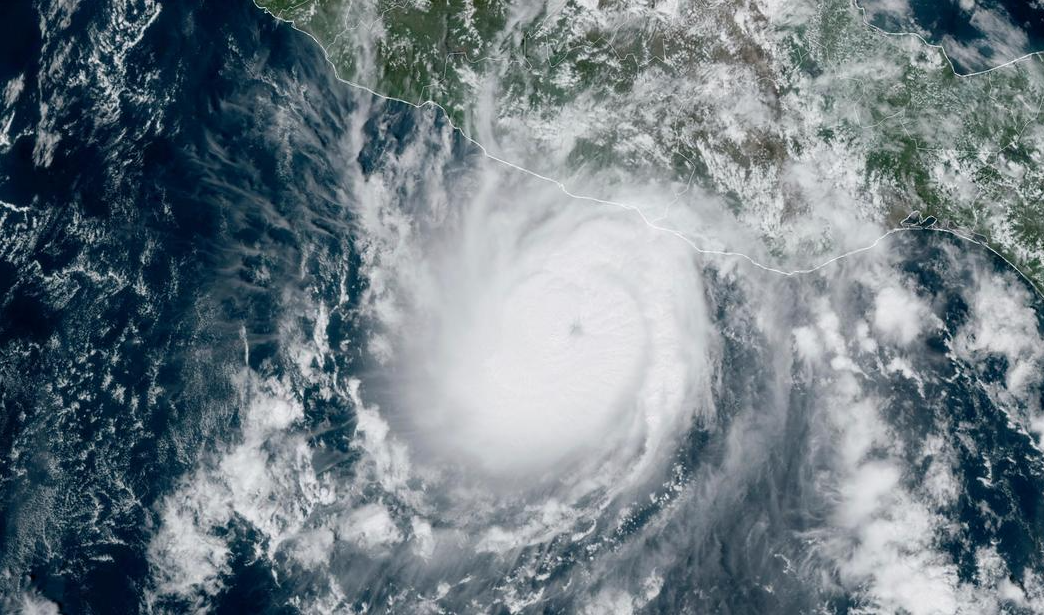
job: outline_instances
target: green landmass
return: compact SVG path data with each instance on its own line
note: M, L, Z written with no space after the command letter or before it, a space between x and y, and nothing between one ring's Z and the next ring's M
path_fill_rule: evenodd
M908 36L889 36L869 29L849 0L791 3L771 14L758 2L740 0L690 8L664 3L609 1L522 6L501 1L259 0L258 5L320 40L343 79L413 103L436 102L465 133L476 134L484 122L528 137L533 151L522 163L554 176L555 169L619 170L681 183L691 182L720 196L737 218L760 235L773 254L828 254L837 239L814 231L833 209L894 226L914 210L937 218L940 225L979 235L1044 289L1044 175L1042 171L1044 60L1038 55L982 75L958 78L940 51Z

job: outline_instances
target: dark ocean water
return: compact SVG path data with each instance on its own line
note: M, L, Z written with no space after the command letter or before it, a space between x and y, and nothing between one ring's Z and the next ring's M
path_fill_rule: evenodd
M1044 51L1044 7L1041 3L1024 0L977 0L973 2L961 2L957 0L908 0L908 10L894 11L896 3L873 0L861 0L857 3L866 9L871 24L890 32L921 32L929 42L942 45L947 51L956 71L963 74L987 70L1029 53Z
M294 375L284 342L315 325L300 307L310 300L338 297L343 283L350 300L332 311L324 331L334 349L358 334L352 303L362 284L351 244L353 199L342 174L349 164L371 175L417 134L417 110L405 105L378 104L366 126L367 143L349 159L343 144L349 117L364 100L337 80L314 42L245 2L170 2L135 40L151 9L141 2L119 22L113 3L93 2L80 5L68 19L52 5L13 4L0 24L0 84L23 83L0 107L0 126L11 118L0 162L0 612L28 591L54 602L66 613L186 612L191 601L168 597L146 602L155 583L147 548L161 521L160 504L209 454L240 437L242 400L234 376L246 364L258 375L290 378L304 407L304 429L323 471L350 473L354 416L347 405ZM776 551L802 557L802 536L823 524L827 516L807 478L827 461L805 458L815 436L807 424L821 403L815 385L772 372L775 351L749 332L755 327L740 285L723 279L713 289L713 320L722 332L720 411L726 422L754 408L784 405L778 438L764 445L773 464L746 487L705 536L687 537L692 520L679 516L656 522L657 534L642 535L664 508L650 503L611 542L622 545L636 535L651 548L692 548L663 573L665 588L648 607L653 612L803 612L818 604L840 613L865 605L859 596L822 588L783 570L790 565ZM894 399L887 420L912 448L929 433L942 433L959 451L960 496L952 510L938 511L961 528L945 546L967 583L975 582L975 550L994 544L1014 574L1044 568L1044 475L1039 454L987 395L1005 376L1003 360L965 366L948 358L949 337L970 318L964 294L976 272L1011 273L1004 260L949 235L929 231L903 234L888 243L898 257L896 274L918 289L946 324L910 354L916 371L932 375L922 393L908 380L877 375L867 381L882 398ZM232 551L220 592L206 603L209 613L295 612L290 599L320 591L310 571L258 555L268 538L245 518L236 517L215 531ZM694 429L675 458L692 477L721 461L725 437ZM561 591L545 604L547 612L570 612L578 603L566 591L572 569L564 566L546 582ZM350 598L357 604L386 599L400 588L392 565L385 580ZM586 541L532 548L582 563L597 534ZM346 352L318 366L318 371L352 371L364 360ZM864 317L869 301L854 291L844 320ZM457 141L452 157L463 161L475 153ZM474 584L490 589L502 581L493 577Z
M21 79L23 88L3 110L12 142L0 155L0 200L13 206L0 210L0 564L0 596L32 587L70 613L136 612L149 581L145 552L157 502L209 447L235 433L237 400L228 376L243 360L244 334L250 346L249 364L261 373L279 371L279 340L274 329L289 292L320 284L321 276L300 280L330 260L346 263L346 196L339 191L337 163L326 151L353 104L350 92L336 83L319 51L307 38L274 20L248 2L166 2L139 42L128 49L120 35L113 6L99 1L81 4L63 27L61 15L44 16L56 7L16 2L5 7L0 34L0 83ZM243 554L217 611L242 612L273 604L272 579ZM48 162L40 154L48 125L59 138ZM344 322L335 314L330 334L344 336ZM140 3L127 19L149 13ZM113 43L109 54L98 41Z
M929 231L905 238L896 245L903 257L899 273L915 287L923 290L945 325L924 340L924 351L915 357L918 373L932 374L922 393L908 380L892 379L879 383L880 393L897 399L889 419L904 439L915 442L941 426L944 436L956 444L955 477L959 483L959 497L949 510L940 511L960 528L942 545L956 563L961 582L974 582L976 575L976 550L993 545L1007 564L1013 579L1022 579L1024 572L1044 570L1044 461L1032 437L1012 422L1009 412L1018 412L1017 403L999 403L990 397L991 390L1004 386L1008 365L1004 357L993 357L976 365L953 359L948 350L957 331L972 318L965 291L984 270L994 275L1011 275L1011 267L1004 259L986 249L943 232ZM1032 294L1038 330L1044 330L1044 301L1024 278L1020 281ZM1037 389L1029 402L1044 402L1044 390ZM953 253L971 251L968 259L955 260Z

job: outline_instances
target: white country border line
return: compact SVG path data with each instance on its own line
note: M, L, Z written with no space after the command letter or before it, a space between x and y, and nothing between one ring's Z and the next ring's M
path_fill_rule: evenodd
M340 82L363 91L380 99L405 104L417 109L428 107L437 109L444 114L449 125L467 141L479 149L485 157L520 172L554 185L567 196L573 199L616 207L636 213L647 227L673 236L682 241L699 254L726 257L738 258L761 270L787 277L810 274L850 257L874 249L890 236L899 232L933 230L947 233L987 248L1015 270L1040 294L1044 294L1022 270L986 243L976 240L970 235L953 229L909 227L897 227L889 229L868 245L839 254L808 268L782 269L764 264L748 254L736 251L702 248L678 230L661 226L650 220L639 206L571 192L562 182L516 164L492 154L479 142L453 123L451 115L442 105L430 99L417 103L378 92L369 87L341 77L325 46L311 33L298 27L293 21L282 17L252 0L257 8L308 37L322 50L325 60L333 71L333 76ZM853 0L853 5L862 12L864 23L869 27L885 35L895 35L874 26L867 21L865 11ZM949 63L944 49L940 46L929 43L915 33L902 33L915 36L927 46L940 49ZM964 75L955 72L951 61L950 66L957 77L972 76L985 73L1003 67L999 66L979 73ZM1013 63L1044 52L1037 52L1007 63Z
M861 14L863 23L867 27L884 36L891 37L916 37L923 45L940 51L955 76L959 78L968 78L982 75L1014 65L1033 57L1044 56L1044 51L1038 51L1030 52L997 65L978 71L963 73L957 71L943 44L931 43L920 34L915 32L892 32L870 23L866 10L860 3L860 0L852 0L852 4Z

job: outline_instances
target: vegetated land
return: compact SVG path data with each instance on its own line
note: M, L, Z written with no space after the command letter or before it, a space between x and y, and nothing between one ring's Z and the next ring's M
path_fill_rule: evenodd
M1044 289L1044 123L1044 59L1037 55L982 75L957 77L941 51L911 36L890 36L871 30L848 0L784 3L736 0L692 8L634 2L568 2L551 13L547 5L517 6L502 1L260 0L258 5L315 37L326 49L340 77L390 97L438 103L468 135L490 126L529 144L511 151L515 162L559 178L564 168L654 177L683 186L690 183L721 199L739 221L755 231L778 259L808 262L810 256L836 254L844 227L838 218L855 217L894 227L913 210L938 218L939 225L978 234Z

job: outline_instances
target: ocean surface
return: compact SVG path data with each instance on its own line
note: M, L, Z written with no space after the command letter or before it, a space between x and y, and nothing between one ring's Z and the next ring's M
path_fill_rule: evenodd
M720 343L713 364L715 425L694 424L680 435L663 480L611 525L596 513L577 521L589 534L522 545L505 562L488 553L456 559L438 573L465 581L443 588L441 578L391 546L365 553L306 539L334 518L374 523L385 516L360 517L350 499L385 505L396 527L408 529L422 512L452 527L453 491L422 506L371 486L339 496L315 486L351 484L368 453L358 448L359 408L336 383L383 369L362 344L371 323L356 310L364 289L357 210L361 198L345 174L381 177L403 152L439 133L448 152L438 172L450 182L484 161L435 111L380 100L338 81L314 41L245 2L95 2L76 5L13 3L0 24L0 482L0 610L10 612L32 603L67 613L210 612L288 613L343 609L420 611L429 604L453 611L574 613L588 592L610 585L645 588L647 612L853 612L871 601L841 579L828 553L808 550L813 541L829 542L845 474L836 477L817 422L848 401L831 396L835 382L777 354L777 342L759 332L747 283L710 264L703 271L710 320ZM945 444L949 495L933 501L931 556L953 563L954 585L982 583L982 552L992 549L1015 584L1044 572L1044 465L1039 447L1017 417L1044 404L1039 382L1018 399L1001 395L1017 357L994 354L976 363L955 358L955 341L978 315L968 290L996 278L1025 297L1038 331L1044 330L1044 301L1006 262L983 247L942 232L926 230L898 234L883 244L888 276L915 289L938 325L901 352L902 368L885 369L868 354L859 360L858 381L868 398L878 399L888 434L912 452L932 437ZM844 324L867 319L874 302L860 275L866 260L841 262L828 279L772 281L786 318L806 318L815 292L822 292ZM911 453L900 459L910 493L933 490L933 457ZM927 4L914 12L922 27L957 33L960 19L941 13L924 23ZM257 412L264 382L279 382L292 411L275 402ZM736 433L753 435L742 458L754 464L733 475ZM388 192L406 194L425 180L409 169ZM282 469L291 470L238 491L232 480ZM542 597L533 603L488 598L505 588ZM324 340L314 357L298 351L313 338ZM540 562L539 576L519 573L530 562ZM305 551L312 544L327 545L321 557ZM1009 613L1033 612L1013 600Z
M353 108L355 93L337 82L313 42L245 2L15 4L6 7L0 38L0 82L5 83L3 148L0 158L0 405L0 522L0 595L14 597L20 588L33 588L68 613L138 612L150 580L146 551L159 500L209 451L237 434L239 399L229 377L244 364L244 343L249 345L249 365L262 372L279 372L280 339L275 328L290 294L315 285L308 277L328 258L350 263L345 209L351 198L338 187L338 161L325 148ZM249 526L229 526L236 565L214 609L220 613L280 610L276 584L263 563L251 558ZM307 420L322 421L344 410L315 407ZM335 315L328 327L332 336L351 335ZM336 430L317 437L338 440Z
M1037 2L1018 0L973 0L955 1L912 0L897 2L862 0L857 4L865 9L870 23L888 32L912 32L920 34L930 43L941 45L947 52L956 72L963 74L985 71L1029 54L1044 51L1044 6Z

